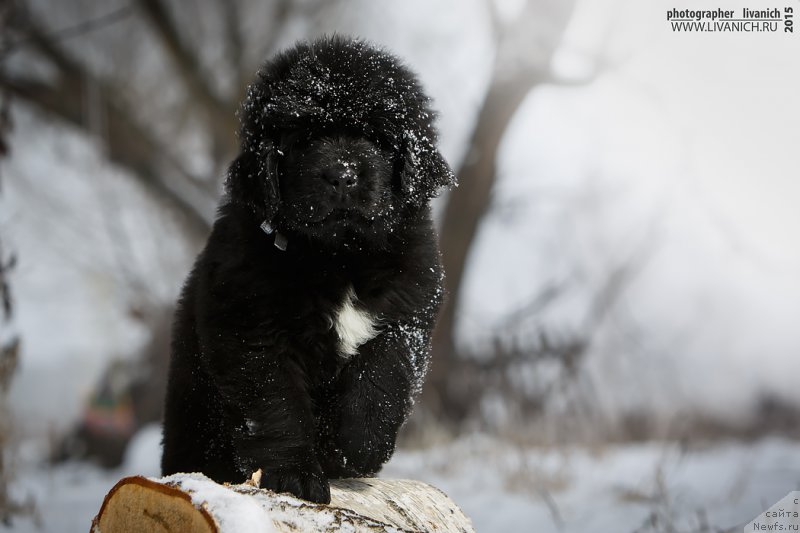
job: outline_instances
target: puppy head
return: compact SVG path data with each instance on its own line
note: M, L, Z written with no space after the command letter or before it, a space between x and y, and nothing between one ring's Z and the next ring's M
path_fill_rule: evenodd
M279 222L287 229L314 237L319 237L335 241L393 230L398 218L391 216L396 207L397 197L392 186L393 166L391 153L363 137L346 133L333 132L325 135L296 139L284 151L283 164L279 171L281 200L278 211Z
M247 207L259 217L271 221L277 214L294 229L315 227L314 233L334 222L360 218L374 222L390 216L393 208L423 206L441 187L454 183L453 174L436 147L435 115L415 76L395 57L360 41L334 36L303 43L278 55L261 69L241 108L241 154L230 167L227 185L231 200ZM331 217L327 222L321 218L324 212Z

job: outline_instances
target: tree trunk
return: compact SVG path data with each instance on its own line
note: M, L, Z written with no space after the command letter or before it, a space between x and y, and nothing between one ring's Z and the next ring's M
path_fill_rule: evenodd
M526 76L493 85L485 98L471 142L471 150L458 173L460 185L451 192L444 215L440 238L448 299L442 309L435 334L433 348L435 355L425 390L426 405L440 418L457 423L464 419L471 408L471 399L478 398L471 386L469 376L463 375L467 368L459 366L454 337L457 310L461 294L461 289L469 254L480 224L490 205L490 193L496 179L496 163L497 153L503 134L517 109L531 89L537 82L534 73Z
M525 98L535 87L551 80L550 64L566 30L576 4L575 0L540 0L527 2L521 13L510 27L498 28L498 52L491 84L481 107L465 159L457 173L460 185L452 191L445 209L440 235L448 298L441 312L433 340L434 359L423 395L424 406L440 421L458 426L475 408L481 396L476 390L477 378L471 370L475 365L462 364L454 338L456 320L467 262L480 225L490 206L492 189L495 182L497 153L504 134L513 117Z
M157 480L148 479L140 476L124 478L109 491L98 514L92 522L92 533L112 533L128 531L230 533L243 531L288 532L304 531L335 532L341 531L370 532L393 530L410 533L435 531L443 533L454 532L465 533L474 532L471 522L451 499L439 490L421 482L408 480L363 479L335 480L331 482L331 505L310 503L284 494L279 494L247 484L237 485L220 485L200 474L177 474Z

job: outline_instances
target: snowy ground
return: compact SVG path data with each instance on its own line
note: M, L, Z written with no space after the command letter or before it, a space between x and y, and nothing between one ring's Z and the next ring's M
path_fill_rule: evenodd
M517 447L479 434L427 450L399 451L383 472L384 477L413 478L428 481L448 493L472 519L478 532L571 532L698 531L741 530L741 526L800 485L800 443L771 438L751 444L723 443L696 450L682 449L680 445L658 443L629 445L591 450L573 448L544 450ZM21 465L14 491L19 496L33 495L40 504L41 530L31 520L16 520L12 531L85 532L104 495L121 476L134 474L157 475L159 433L156 427L139 433L123 468L109 473L84 464L73 463L51 469Z

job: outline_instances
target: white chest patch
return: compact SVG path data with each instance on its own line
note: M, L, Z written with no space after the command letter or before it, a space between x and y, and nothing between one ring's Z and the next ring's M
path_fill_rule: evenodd
M358 347L375 337L379 331L376 318L368 312L356 307L357 296L351 285L347 291L341 305L333 318L333 326L339 338L338 349L340 357L348 359L357 353Z

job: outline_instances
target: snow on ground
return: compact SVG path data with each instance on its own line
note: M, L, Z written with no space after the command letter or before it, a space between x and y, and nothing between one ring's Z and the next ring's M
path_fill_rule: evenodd
M722 530L736 530L800 485L800 443L771 437L751 444L720 443L690 450L678 444L652 443L602 447L591 450L573 447L544 449L519 447L484 435L473 435L426 450L400 450L384 470L383 477L420 479L444 490L472 519L477 532L580 532L632 532L647 524L657 524L640 531L694 531L702 530L703 523ZM35 496L41 512L41 530L28 519L16 520L11 530L21 532L84 532L101 505L104 494L123 476L136 474L158 476L160 430L155 425L140 432L130 448L123 468L108 472L86 464L72 463L49 469L29 463L21 464L13 491L18 497Z
M713 527L725 529L743 525L798 486L800 479L800 444L778 439L766 439L754 444L728 443L716 444L703 450L685 451L677 444L653 443L628 445L591 450L572 448L543 450L519 448L484 437L474 437L431 451L399 453L385 470L384 475L396 477L416 477L436 485L455 499L472 519L478 532L511 531L565 532L580 531L617 532L636 531L656 514L663 530L669 522L678 531L698 531L703 520Z

